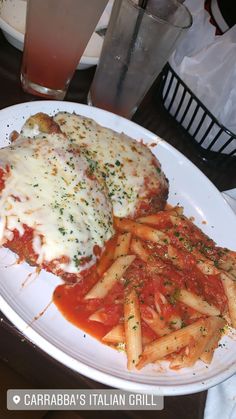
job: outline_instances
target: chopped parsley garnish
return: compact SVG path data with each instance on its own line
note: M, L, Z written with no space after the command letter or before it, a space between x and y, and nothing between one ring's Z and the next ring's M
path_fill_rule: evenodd
M69 217L71 222L74 222L74 218L73 215L70 214Z
M64 236L66 233L66 232L65 228L61 227L58 228L58 229L60 233Z
M76 267L79 267L81 263L81 259L78 258L77 255L74 255L73 260Z
M180 291L179 289L175 289L174 293L170 295L169 300L170 304L175 305L180 295Z

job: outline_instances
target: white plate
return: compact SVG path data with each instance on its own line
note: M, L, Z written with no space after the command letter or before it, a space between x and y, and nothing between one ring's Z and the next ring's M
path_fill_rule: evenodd
M4 35L10 44L21 51L23 52L25 27L26 13L26 0L2 0L0 3L0 27L2 30ZM77 69L85 69L98 64L98 62L103 43L103 37L99 36L95 31L90 40L78 65ZM99 22L96 29L99 29L107 27L113 2L115 0L109 0L109 1Z
M0 287L2 296L0 302L2 311L17 328L40 348L66 366L90 378L113 387L134 391L139 391L162 395L175 395L192 393L204 390L226 379L236 372L236 339L225 337L223 341L224 345L216 350L214 361L209 367L199 361L195 367L190 369L184 369L178 372L168 370L165 364L161 368L149 366L141 371L133 372L128 372L126 368L126 360L124 355L102 344L82 331L65 320L53 303L38 320L32 321L49 303L56 285L60 283L60 279L43 271L38 277L30 277L25 286L21 286L28 274L35 271L26 264L14 265L15 256L9 250L3 249L0 252ZM74 103L49 101L38 101L13 106L0 111L0 146L8 145L8 135L13 130L19 130L27 117L37 112L42 111L52 114L62 110L76 113L94 118L97 122L118 132L123 132L138 140L143 140L146 144L157 143L156 147L152 148L153 152L157 155L170 182L169 202L174 205L178 203L184 206L186 215L195 217L196 223L220 245L235 248L236 217L219 192L195 166L181 154L154 134L132 122L100 109Z

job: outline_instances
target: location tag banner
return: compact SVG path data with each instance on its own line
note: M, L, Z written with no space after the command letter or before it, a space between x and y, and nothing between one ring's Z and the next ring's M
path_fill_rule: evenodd
M39 390L15 389L11 389L7 391L7 409L10 410L114 410L162 410L164 407L164 400L162 396L148 394L127 392L119 390L103 390L105 389L91 390L51 390L43 389Z

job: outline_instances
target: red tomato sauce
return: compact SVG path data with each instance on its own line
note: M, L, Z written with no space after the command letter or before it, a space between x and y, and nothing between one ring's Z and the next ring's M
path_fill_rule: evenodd
M2 245L7 248L8 248L19 256L18 262L26 261L29 265L34 266L38 266L37 259L38 261L38 256L35 252L32 245L34 237L34 229L33 229L25 224L23 224L24 233L21 236L17 229L12 230L13 236L12 240L8 240ZM59 268L59 264L65 263L69 263L68 257L64 256L49 262L44 261L39 267L60 277L68 283L76 283L81 278L79 274L68 273ZM97 256L100 252L100 251L97 246L95 250ZM83 263L86 263L86 258L85 257ZM41 239L43 240L43 236Z
M62 313L69 321L100 340L107 333L112 329L112 327L118 324L120 319L123 315L123 302L124 288L121 283L117 283L104 299L83 300L86 294L99 279L95 268L93 267L83 278L78 284L62 284L56 288L53 297L54 302ZM103 307L104 309L104 318L103 316L104 323L96 322L88 319L92 314Z
M9 175L11 170L9 165L6 165L5 170L2 168L0 168L0 191L2 191L4 189L5 185L5 181Z
M116 325L123 322L123 304L126 293L135 288L139 301L141 314L149 315L146 307L156 310L156 302L160 293L166 298L166 305L159 300L161 308L161 318L169 323L174 316L180 317L184 326L196 321L196 312L178 301L178 292L182 289L187 289L201 296L224 312L227 305L226 297L220 279L218 275L206 276L197 269L195 261L191 254L187 254L183 264L187 267L186 271L178 270L167 258L165 261L165 253L168 247L143 241L143 244L152 256L148 264L137 257L124 274L122 281L118 281L103 299L97 299L85 300L84 296L102 276L112 263L117 236L113 237L108 243L97 265L84 275L82 280L76 284L63 284L56 288L53 298L54 302L65 317L72 323L100 340ZM142 334L147 341L154 340L158 336L142 319ZM169 224L164 215L159 219L162 229L169 228ZM96 312L99 312L102 319L102 323L88 318ZM105 254L105 264L103 267L103 258Z

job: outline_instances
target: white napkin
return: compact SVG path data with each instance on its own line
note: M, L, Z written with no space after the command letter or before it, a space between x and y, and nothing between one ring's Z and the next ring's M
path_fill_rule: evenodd
M220 384L208 390L207 398L205 408L204 415L204 419L236 419L236 375L233 375L232 377ZM236 213L236 188L223 192L222 194L224 198L229 204Z
M191 90L194 94L216 118L223 126L236 134L236 68L235 64L236 48L236 24L221 36L215 35L216 28L210 21L210 16L205 7L205 0L185 0L185 4L192 14L193 23L187 34L180 39L175 50L169 60L170 65L180 78ZM196 107L196 103L194 100L184 118L183 125L186 129L194 116L194 120L189 129L190 134L195 136L196 128L201 120L201 129L195 139L199 142L203 133L208 129L210 122L208 117L202 120L202 110L194 114ZM165 101L166 108L169 105L174 91L176 96L170 108L170 112L173 116L177 110L183 94L183 88L179 87L175 92L174 82ZM215 124L210 130L202 146L206 149L220 130ZM222 138L221 135L215 143L211 145L213 151L219 151L222 145L227 143L229 136L225 133ZM184 111L189 101L188 93L183 99L180 112L178 110L177 121L181 120ZM235 150L236 140L231 140L223 152L228 154Z
M236 419L236 375L234 375L224 382L208 390L208 392L204 414L204 419Z
M236 188L222 192L222 194L224 198L228 203L234 211L236 214Z

